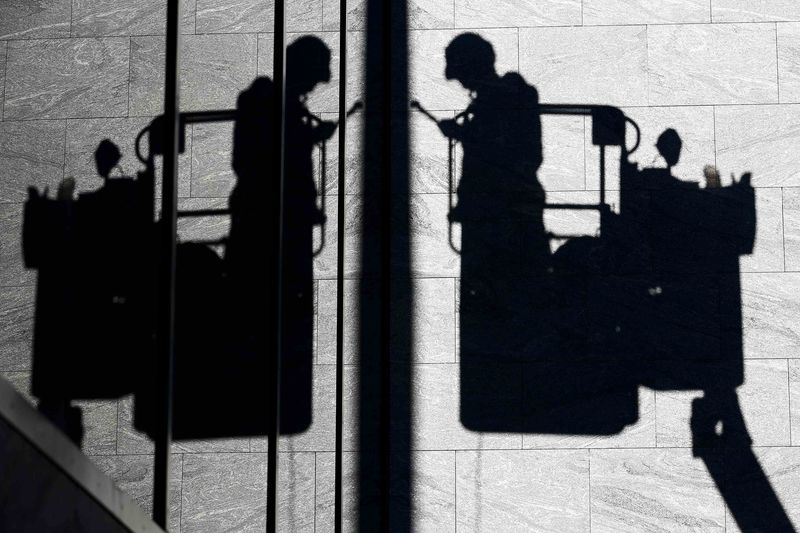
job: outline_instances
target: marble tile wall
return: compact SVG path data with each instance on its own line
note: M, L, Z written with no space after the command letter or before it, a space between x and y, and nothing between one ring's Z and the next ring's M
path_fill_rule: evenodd
M409 0L410 94L439 117L452 116L469 105L469 94L456 82L444 79L444 48L458 33L473 31L493 43L498 73L518 72L537 88L541 102L608 104L621 107L641 127L641 146L631 159L641 167L664 165L653 146L662 130L675 127L683 139L683 156L673 171L684 181L701 181L703 165L717 164L725 183L747 171L753 172L758 220L754 252L741 260L744 383L737 391L758 458L792 520L800 529L800 502L796 495L800 465L800 84L800 4L794 0L454 0ZM415 333L412 350L409 382L400 384L413 392L413 497L409 502L416 531L739 531L703 463L691 455L690 404L701 392L638 388L639 420L614 436L474 432L463 427L459 414L459 255L447 244L447 144L433 124L414 113L410 118L414 301L395 301L396 311L411 315ZM102 138L109 138L122 148L121 171L135 173L134 136L162 109L164 1L37 0L0 2L0 374L29 396L35 275L23 268L19 238L27 186L54 189L63 177L75 177L82 192L99 186L91 153ZM281 442L281 526L284 531L330 531L333 527L335 307L336 228L346 224L345 385L345 526L354 531L357 452L357 308L362 114L348 120L346 220L341 222L329 208L325 249L315 261L316 310L313 426ZM257 75L269 75L272 68L272 3L261 0L182 0L181 108L187 110L229 108ZM171 531L262 530L265 518L266 441L257 438L175 443L172 462ZM152 443L133 429L131 398L81 403L86 427L85 452L144 508L149 509L152 487ZM552 202L597 202L599 153L591 143L590 121L577 117L543 118L544 163L538 175ZM235 178L230 167L231 125L198 123L187 130L187 148L180 160L179 194L182 208L224 207ZM308 108L326 118L334 118L338 101L338 0L303 0L288 2L289 41L314 33L332 49L332 80L309 96ZM364 0L349 3L348 106L362 96ZM585 213L558 212L546 216L548 230L593 235L600 222ZM228 233L227 219L181 221L182 239L217 238ZM328 207L337 204L337 138L327 145L327 162L315 164L318 181L325 170ZM610 197L619 184L609 177ZM501 393L522 398L521 389Z

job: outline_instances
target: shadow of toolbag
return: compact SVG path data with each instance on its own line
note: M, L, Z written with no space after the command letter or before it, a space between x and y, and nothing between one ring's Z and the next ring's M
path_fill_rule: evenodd
M272 278L268 272L262 272L263 284L250 288L258 307L243 304L230 277L224 260L210 247L202 243L184 242L177 245L175 347L173 381L173 439L178 440L264 436L268 434L269 412L273 405L268 393L268 378L275 345L271 300L272 296L267 289ZM283 358L281 396L281 434L290 434L305 431L311 423L311 364L293 364L297 359L289 354ZM157 435L155 424L158 408L154 375L136 392L134 427L154 439Z
M152 227L145 204L147 196L139 181L131 178L109 179L99 190L80 194L77 199L53 199L31 187L24 209L22 248L25 267L38 270L36 305L34 324L32 393L39 398L84 399L116 398L134 391L139 374L150 364L152 356L152 298L153 280Z

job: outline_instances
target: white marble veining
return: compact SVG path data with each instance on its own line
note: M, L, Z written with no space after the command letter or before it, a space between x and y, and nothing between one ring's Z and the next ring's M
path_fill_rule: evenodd
M800 103L800 23L778 23L777 28L777 45L780 103Z
M410 209L409 236L411 240L412 275L419 277L454 276L460 271L460 262L458 254L451 246L448 239L448 222L447 218L448 204L447 194L420 194L412 196ZM454 224L453 240L457 249L460 245L460 228L459 224Z
M531 2L524 0L500 0L494 3L490 8L481 0L455 0L455 28L519 27L540 26L557 26L576 25L581 23L582 4L581 0L543 0L535 2Z
M36 284L36 272L25 268L23 261L20 234L23 217L23 204L15 203L1 203L0 208L0 286L19 286Z
M7 45L7 41L0 41L0 121L3 117L2 112L5 89L5 75L6 65Z
M4 120L14 119L124 116L128 112L129 38L110 37L99 39L52 39L21 41L11 41L7 54Z
M648 83L648 104L653 105L688 105L754 103L776 103L778 98L777 84L776 41L775 27L771 24L695 24L691 25L658 25L647 27Z
M186 454L183 459L183 473L181 511L182 531L215 531L232 530L246 532L264 531L266 524L267 459L266 454L256 453L229 453L225 454Z
M800 188L786 188L782 190L783 196L783 217L784 237L785 269L788 271L796 271L800 270Z
M71 36L77 36L146 35L165 34L166 3L159 0L73 0L71 8ZM195 0L179 0L180 18L180 31L185 34L195 33Z
M723 502L702 461L692 457L691 449L654 449L650 450L590 450L591 474L591 523L593 532L635 533L650 532L719 532L725 529L725 511Z
M27 121L23 122L11 121L0 122L0 176L0 203L23 202L27 199L27 188L32 185L41 191L48 186L53 192L64 174L65 122L60 120L47 120L45 121Z
M710 22L711 13L708 0L652 0L648 1L636 0L583 0L583 24L590 25L639 24L686 23L695 23Z
M232 167L233 129L233 124L228 122L205 124L201 123L192 125L190 130L192 141L191 160L191 193L193 197L228 198L236 182L236 176Z
M5 1L0 4L0 39L22 39L66 37L70 37L70 18L71 0L26 0L24 1Z
M767 105L765 106L724 106L716 108L715 120L717 165L723 178L733 173L738 177L745 172L751 172L753 185L757 187L783 186L788 187L800 185L800 155L794 148L800 138L800 105Z
M181 110L203 110L234 109L238 94L248 86L256 76L257 37L253 34L227 34L223 35L192 35L183 37L180 60ZM162 37L144 36L131 38L130 93L130 115L156 115L162 110L163 82L164 42Z
M800 294L797 289L800 284L800 274L794 273L772 274L755 273L741 275L744 352L745 358L797 358L800 353L800 327L796 318L800 312Z
M784 270L784 251L783 202L781 188L755 189L756 231L754 247L752 254L742 256L740 262L740 268L742 272L780 272Z
M154 459L152 455L116 455L114 456L91 456L92 460L98 468L110 477L118 487L129 495L148 515L152 512L153 490L153 463ZM181 495L182 473L182 458L179 454L171 457L170 467L169 524L169 531L179 533L181 524Z
M789 376L789 392L790 414L790 421L791 425L790 429L792 445L797 446L800 442L800 360L788 360Z
M711 0L713 22L747 22L800 20L800 6L793 0Z
M452 28L454 23L454 3L435 0L409 0L407 4L407 23L409 29L437 29ZM347 30L354 30L363 31L366 27L366 20L367 2L363 0L349 0L347 8ZM339 0L323 0L323 22L325 31L338 30L340 25Z
M459 530L480 532L501 530L509 532L535 531L561 533L588 531L590 523L589 452L584 450L525 450L521 451L460 451L456 453L457 489L457 521Z
M33 336L33 323L35 291L33 287L2 287L0 291L0 370L7 371L16 371L29 370L31 366L31 352Z
M585 122L583 117L548 115L541 116L542 124L542 148L543 162L537 174L537 178L546 192L557 191L583 190L586 186L585 139Z
M529 83L537 87L541 103L576 103L618 105L643 105L647 103L647 28L643 26L620 26L612 27L521 28L519 32L519 71Z

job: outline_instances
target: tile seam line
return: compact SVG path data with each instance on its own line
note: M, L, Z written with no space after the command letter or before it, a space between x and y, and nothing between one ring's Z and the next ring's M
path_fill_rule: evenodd
M3 68L4 72L3 79L3 98L2 107L0 107L0 121L5 121L5 107L6 99L8 92L8 75L9 51L11 47L9 41L5 41L5 60Z
M775 40L775 53L776 65L775 63L776 71L776 78L777 104L780 104L781 100L780 83L780 68L779 53L778 30L778 24L776 21L774 24Z
M740 275L764 275L800 274L800 270L794 270L784 271L776 270L774 271L752 271L740 272ZM460 279L459 276L414 276L408 279L415 280L441 280ZM12 284L8 285L0 285L0 289L22 289L27 288L32 289L36 289L36 284ZM779 357L745 357L744 361L773 360L787 359L784 355ZM411 364L458 364L458 361L443 361L441 362L414 362ZM335 277L321 277L314 280L319 281L331 282L336 281ZM345 281L357 281L361 279L357 277L345 277ZM795 360L800 360L800 356L796 357L789 357L788 359ZM347 366L355 366L355 363L346 363ZM314 363L320 365L327 365L330 363ZM736 272L730 272L731 276Z
M512 26L497 25L499 26L482 25L474 26L464 25L423 27L409 28L409 32L432 31L442 31L512 29L565 28L599 28L628 27L649 25L658 26L691 26L762 25L780 23L800 23L799 19L735 20L710 22L706 21L659 22L644 21L627 23L622 22L603 24L586 24L577 21L573 23L535 24ZM83 38L95 39L99 38L155 36L164 37L165 33L144 33L124 34L120 33L102 34L87 34L75 35L70 29L70 36L60 37L23 37L12 34L0 36L0 40L15 40L19 41L68 39ZM273 34L271 30L229 31L207 31L198 33L195 28L194 33L182 32L183 36L228 35L257 34ZM300 28L287 29L287 34L293 34L339 33L337 29ZM347 29L348 33L366 33L366 29Z
M783 271L787 273L786 264L786 233L785 229L786 227L785 204L785 188L781 186L781 227L782 245L783 267Z
M587 454L588 458L588 494L589 496L588 501L589 511L588 515L589 519L589 530L591 533L592 527L592 490L591 467L591 461L592 451L593 450L589 449Z
M614 24L571 24L504 26L463 26L453 27L409 28L408 32L440 32L444 31L453 32L465 30L472 30L485 31L507 29L531 30L557 28L601 28L638 27L651 26L660 27L713 26L746 25L748 26L771 25L781 23L798 23L800 19L792 20L736 21L710 22L671 22L667 23L653 22L622 23ZM87 35L64 37L45 37L15 38L11 36L0 37L1 41L37 41L87 39L94 39L152 37L164 37L164 33L142 33L136 34ZM274 32L254 30L256 31L236 32L230 31L224 32L181 33L182 36L225 36L248 35L268 35ZM299 29L288 30L286 35L303 34L337 34L339 30ZM348 29L347 33L366 34L366 29Z
M530 30L568 28L572 29L591 28L609 28L653 26L658 27L683 27L702 26L717 27L738 25L739 26L753 26L760 25L765 26L777 23L793 23L800 22L800 18L796 20L775 20L753 21L731 21L708 23L710 22L647 22L604 24L577 24L530 25L514 26L461 26L452 29L456 31L467 30L488 30L511 29ZM440 31L445 28L411 28L408 32Z
M793 447L793 432L792 423L793 419L792 414L792 408L791 377L791 373L792 371L790 361L792 361L788 358L786 359L787 379L787 402L789 414L789 445Z
M783 360L790 361L800 361L800 358L794 358L779 357L775 358L747 358L744 362L760 362L779 361ZM460 365L460 362L416 362L410 364L414 366L455 366ZM0 370L0 374L9 373L29 373L33 371L29 368L16 369L10 369ZM697 393L702 392L702 389L686 389L688 390L666 391L654 391L667 393L674 392L684 392ZM315 363L314 366L325 367L335 367L334 363ZM354 368L358 365L354 363L346 363L344 367ZM541 433L523 433L527 435L537 435ZM9 288L19 288L17 287L0 287L0 289ZM246 452L225 452L228 453L247 453ZM186 452L189 453L206 453L204 452ZM145 452L137 452L141 454L148 454ZM510 365L516 364L514 363L507 363ZM504 434L503 431L497 434Z
M131 80L132 50L133 38L129 36L128 65L128 72L127 95L127 107L126 118L130 118L131 87Z
M794 102L754 102L732 103L694 103L660 104L651 105L647 104L612 104L596 103L566 102L567 105L571 104L593 106L610 105L623 109L644 109L653 108L657 109L711 107L721 108L742 107L759 107L800 106L800 101ZM3 122L31 122L42 121L73 120L144 118L153 118L158 115L148 114L139 114L129 115L121 114L120 115L70 116L6 118ZM439 109L429 108L430 112L444 112L451 111L451 109ZM311 110L316 113L335 113L335 111L327 110ZM190 112L200 111L204 109L185 109L181 112ZM563 103L546 101L541 104Z
M410 451L414 453L441 453L446 452L469 453L481 453L485 452L500 453L514 452L518 453L535 452L573 453L577 452L608 451L618 452L633 451L690 451L694 448L690 445L686 446L635 447L631 446L603 447L564 447L560 448L550 447L514 448L476 448L472 447L450 448L415 448ZM241 455L245 456L260 455L266 455L268 451L198 451L181 450L171 452L172 457L177 455L197 457L202 456L218 456ZM335 453L333 449L316 448L318 449L288 451L284 450L279 451L279 455L318 454L330 454ZM756 450L765 449L800 449L800 445L782 444L771 444L767 445L754 445L749 448ZM136 452L136 453L104 454L90 454L99 457L154 457L153 453ZM353 448L343 449L344 453L357 453L361 450ZM722 453L725 449L706 448Z

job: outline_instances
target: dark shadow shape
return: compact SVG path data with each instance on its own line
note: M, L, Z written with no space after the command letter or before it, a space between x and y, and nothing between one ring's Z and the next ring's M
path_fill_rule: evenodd
M264 385L276 341L273 328L276 293L276 264L280 183L271 173L274 150L274 90L270 78L259 78L239 96L234 133L233 166L238 178L230 199L231 229L223 259L201 243L179 245L175 403L175 437L266 435L268 419L264 414L273 408ZM325 224L326 216L318 205L318 194L313 163L314 149L333 135L338 124L315 117L305 105L306 97L318 84L330 81L330 50L317 37L302 37L287 47L285 123L285 173L283 237L283 297L280 432L285 435L305 432L312 424L314 311L313 258L321 249L314 250L314 228ZM224 327L211 341L202 333L218 330ZM208 413L218 413L219 421L209 424ZM219 354L226 354L226 361L221 365ZM218 280L218 286L209 285L208 280Z
M80 413L70 406L71 399L117 398L135 392L135 427L153 437L155 416L155 354L153 345L155 305L156 224L153 209L155 198L155 157L163 153L160 117L148 128L149 156L141 156L137 137L137 154L147 167L136 178L110 177L122 154L108 139L100 143L95 158L104 186L73 199L74 181L64 180L56 200L34 190L26 206L23 240L27 267L39 269L34 345L34 394L41 399L42 410L79 442ZM230 236L219 242L185 242L178 244L176 278L176 331L173 424L175 440L266 435L270 402L265 387L270 358L274 356L274 302L277 296L276 264L280 184L273 172L274 145L274 91L270 78L258 78L239 97L235 114L233 164L237 176L228 211L189 213L184 216L231 216ZM327 220L320 208L312 158L316 146L330 138L338 124L312 116L305 104L307 96L318 84L330 81L330 50L316 37L302 37L287 48L286 136L283 246L283 344L281 384L281 434L296 434L307 430L312 421L313 337L313 258L322 248L314 249L313 231ZM180 148L183 152L186 123L182 124ZM213 121L220 112L206 112Z
M621 148L619 215L601 200L597 207L601 220L600 236L571 237L552 255L542 213L550 207L536 175L542 161L540 114L574 112L573 108L539 105L537 92L517 74L496 75L492 46L478 35L468 33L457 36L446 49L446 78L458 80L473 96L469 107L454 119L437 122L443 134L463 147L462 173L448 219L461 225L460 336L460 418L465 427L475 431L594 435L614 435L639 419L638 388L643 385L656 390L702 390L705 397L694 402L691 428L695 455L703 459L739 526L746 531L795 531L752 451L735 390L744 382L739 258L752 252L755 235L755 202L749 174L723 188L713 170L706 169L707 187L674 178L672 168L680 158L681 140L675 129L666 130L656 144L668 167L640 169L630 161L625 139L626 116L611 107L583 106L592 123L592 142L601 148L601 175L605 166L605 146Z
M107 139L101 142L95 154L98 171L104 182L96 191L80 193L75 199L75 182L71 177L62 180L55 198L50 198L47 189L41 193L31 187L25 209L23 227L23 253L25 266L39 270L34 324L32 392L39 400L39 408L79 445L82 437L81 411L69 403L74 399L102 399L115 398L134 391L140 369L138 363L148 351L149 328L147 322L151 302L147 299L153 284L148 266L153 257L149 252L152 224L143 208L151 192L144 181L128 177L109 177L120 158L119 148Z

